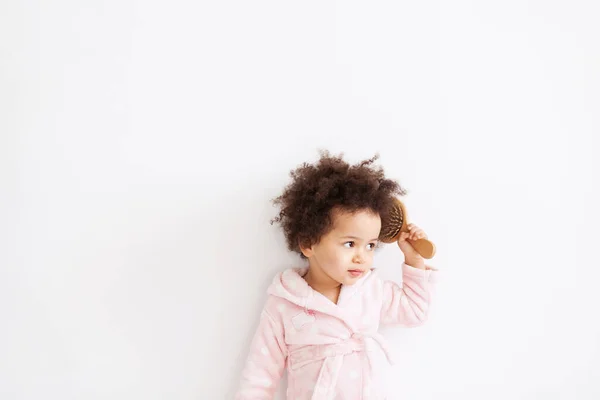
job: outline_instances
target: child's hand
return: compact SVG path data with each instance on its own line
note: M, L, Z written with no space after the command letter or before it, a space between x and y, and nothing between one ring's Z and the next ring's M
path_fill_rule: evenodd
M409 232L401 232L400 236L398 240L398 244L405 257L405 263L415 268L425 269L425 261L423 257L418 253L408 241L409 240L415 240L423 238L427 238L427 236L423 230L417 226L412 223L408 225Z

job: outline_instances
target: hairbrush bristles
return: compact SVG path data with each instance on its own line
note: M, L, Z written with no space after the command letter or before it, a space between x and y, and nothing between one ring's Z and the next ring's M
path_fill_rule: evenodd
M382 215L382 225L380 233L379 240L385 243L391 243L397 241L400 235L401 230L405 220L403 211L402 207L398 201L394 198L394 204L388 211L385 215Z

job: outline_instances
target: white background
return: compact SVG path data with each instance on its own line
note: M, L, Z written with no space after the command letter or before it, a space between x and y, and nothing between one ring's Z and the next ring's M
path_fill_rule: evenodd
M232 399L269 282L276 272L302 262L287 250L279 227L268 224L277 211L269 201L281 192L293 167L317 160L318 149L326 148L355 162L378 153L386 172L410 191L406 199L411 219L426 230L439 249L433 264L443 272L429 323L421 328L384 331L401 362L394 368L397 399L600 399L600 264L597 253L599 217L600 49L599 5L594 1L455 1L451 2L253 1L7 1L0 4L0 397L4 399ZM397 247L387 246L376 255L376 264L388 277L398 277L402 257Z

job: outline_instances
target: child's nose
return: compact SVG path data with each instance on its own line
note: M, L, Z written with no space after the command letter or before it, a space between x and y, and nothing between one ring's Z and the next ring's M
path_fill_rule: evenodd
M353 261L355 263L362 264L364 261L364 256L362 253L358 252L354 254Z

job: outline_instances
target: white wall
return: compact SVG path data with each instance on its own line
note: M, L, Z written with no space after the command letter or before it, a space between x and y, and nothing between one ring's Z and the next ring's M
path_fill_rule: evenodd
M4 1L0 7L0 399L231 399L268 284L275 272L300 262L286 250L279 228L268 223L276 213L270 202L288 181L288 171L302 162L316 160L318 148L327 148L355 162L379 152L386 171L411 191L406 199L414 222L424 227L439 248L434 264L444 272L429 324L417 329L384 331L395 351L402 355L394 383L404 399L600 399L600 264L594 248L598 242L599 162L600 58L597 1L316 2L252 1L107 2L105 1ZM399 249L388 246L377 255L377 264L388 277L398 277Z

